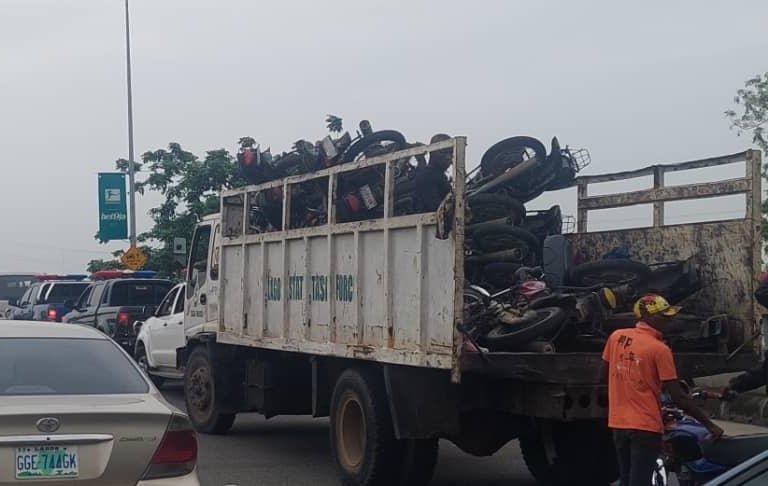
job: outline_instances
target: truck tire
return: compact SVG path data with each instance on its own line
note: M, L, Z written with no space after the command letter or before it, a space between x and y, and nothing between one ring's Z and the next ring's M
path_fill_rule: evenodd
M342 373L336 383L331 400L330 427L330 438L332 455L343 486L425 486L431 478L437 458L437 439L417 440L396 440L383 380L371 370L349 369Z
M186 408L191 421L197 431L209 434L224 434L233 426L236 414L223 412L217 397L214 368L207 350L203 346L198 346L192 351L187 364L184 376L184 391Z
M603 422L585 420L568 422L541 419L531 423L521 431L519 441L524 460L529 471L540 483L549 486L567 486L578 485L607 486L618 478L618 467L610 432Z

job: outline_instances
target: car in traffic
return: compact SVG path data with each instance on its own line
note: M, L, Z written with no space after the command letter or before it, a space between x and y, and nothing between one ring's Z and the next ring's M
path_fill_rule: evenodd
M130 486L199 486L197 472L197 438L186 415L167 403L126 352L103 334L90 327L43 322L11 321L0 326L0 442L0 484L37 484L52 486L67 484Z
M12 303L16 303L32 284L35 276L35 273L0 273L0 318L5 318Z
M171 289L160 304L156 312L144 321L138 321L133 325L137 335L134 356L139 365L158 387L167 379L183 379L183 374L177 366L177 349L184 347L185 343L184 324L184 306L186 285L182 283L177 285Z
M124 274L117 272L121 276L91 282L73 305L73 310L63 317L63 322L82 324L96 328L112 338L129 352L133 354L136 336L133 329L134 322L145 319L153 314L160 303L173 286L171 280L137 277L133 274Z
M88 287L88 283L81 280L86 277L57 277L45 277L31 286L12 310L9 319L61 322L63 316L71 311L71 302L77 299L84 289Z

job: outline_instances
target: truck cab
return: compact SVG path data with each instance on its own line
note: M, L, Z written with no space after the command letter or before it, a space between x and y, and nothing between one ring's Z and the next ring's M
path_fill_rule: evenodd
M185 333L189 336L214 333L218 330L219 310L219 303L220 251L221 229L220 218L217 213L204 218L195 230L191 247L186 277L187 283L185 293L184 318Z

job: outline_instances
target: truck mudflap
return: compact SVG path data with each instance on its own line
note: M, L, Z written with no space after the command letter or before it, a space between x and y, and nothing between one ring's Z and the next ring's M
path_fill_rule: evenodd
M602 359L600 353L523 353L493 352L481 354L476 352L464 352L462 356L461 369L463 373L480 374L534 383L545 383L575 385L598 384ZM674 357L679 377L684 379L716 375L721 373L738 372L751 368L761 361L759 355L749 352L732 355L717 353L676 353Z

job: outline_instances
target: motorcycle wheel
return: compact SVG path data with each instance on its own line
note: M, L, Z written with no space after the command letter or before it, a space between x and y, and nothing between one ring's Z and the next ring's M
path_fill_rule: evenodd
M368 148L376 144L384 142L390 142L396 146L395 150L399 150L408 144L403 134L394 130L382 130L363 137L351 144L341 157L341 163L347 163L353 161Z
M570 275L570 282L575 285L586 286L590 286L602 284L613 285L646 283L651 276L652 272L648 266L640 262L624 259L606 259L582 264L572 268Z
M489 331L485 338L488 345L494 348L511 348L524 345L540 337L548 337L555 333L565 321L567 313L558 307L547 307L526 312L522 318L515 318L502 313L501 323Z
M487 224L473 232L472 237L472 245L478 249L485 253L492 253L506 250L519 248L524 252L521 261L532 266L538 264L541 258L542 247L538 238L530 232L524 229L502 224Z
M503 218L509 218L512 222L514 226L519 226L523 221L526 214L526 210L524 204L517 200L503 194L490 194L482 193L468 197L468 201L472 217L472 224Z
M535 155L538 160L542 162L546 161L546 148L538 139L526 136L514 136L498 142L489 148L483 155L481 159L481 170L484 175L498 175L526 160L526 155Z

